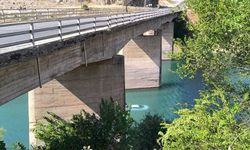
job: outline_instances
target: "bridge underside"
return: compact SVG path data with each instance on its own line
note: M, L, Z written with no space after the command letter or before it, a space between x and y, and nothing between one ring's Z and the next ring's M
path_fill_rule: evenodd
M161 74L161 58L162 46L161 41L162 35L161 30L156 30L158 31L149 31L135 38L134 38L126 44L122 51L122 52L125 57L125 89L146 88L159 87L161 78L160 76Z
M132 39L137 37L148 30L155 30L160 29L162 25L173 20L178 14L174 14L170 15L164 16L149 20L142 21L137 23L115 28L111 31L102 32L98 32L91 34L68 39L61 42L53 42L36 47L3 54L0 55L0 103L2 104L39 86L39 84L44 84L82 65L97 62L104 60L111 59L115 55Z
M80 111L83 110L90 113L99 113L99 106L102 98L107 99L111 97L121 105L121 107L124 107L125 92L124 85L124 57L120 55L116 55L111 59L105 60L100 62L89 64L87 67L83 65L69 72L64 74L49 82L44 84L42 88L37 88L29 92L29 114L30 138L30 143L35 144L37 143L32 132L34 124L39 120L43 119L47 112L52 112L67 120L71 118L73 114L79 114Z
M34 123L42 118L47 111L54 112L63 118L68 119L74 114L83 109L89 112L99 112L99 105L102 98L106 98L113 97L123 108L125 104L125 89L142 88L156 87L160 86L161 72L161 60L162 52L166 46L171 47L172 41L171 28L166 27L177 15L170 15L157 18L153 20L148 20L141 23L115 29L112 31L103 32L73 39L69 39L60 43L52 43L33 49L26 49L14 53L6 54L6 57L0 59L6 59L8 63L0 67L0 104L7 102L16 97L29 91L29 106L30 128L31 130ZM156 31L151 35L142 35L149 30ZM116 54L122 49L124 57ZM34 142L34 137L31 135L30 143ZM43 88L36 88L41 84Z

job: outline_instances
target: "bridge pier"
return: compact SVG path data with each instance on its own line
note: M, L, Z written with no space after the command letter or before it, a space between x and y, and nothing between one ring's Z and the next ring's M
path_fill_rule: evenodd
M79 67L56 78L57 79L44 84L42 88L37 88L30 92L29 93L29 120L30 130L32 131L33 126L36 121L41 120L46 113L47 112L53 112L65 119L70 119L72 115L78 113L83 109L88 112L92 113L95 112L99 113L99 105L102 98L109 98L111 97L119 103L123 108L125 103L124 99L125 97L124 64L124 57L116 54L113 58L95 63L88 64L88 66L83 65ZM36 143L36 141L33 134L30 132L30 142L32 144Z
M172 53L173 51L173 44L174 28L174 22L168 22L166 23L161 26L162 34L162 58L163 60L170 59L167 56L168 53Z
M122 52L125 57L125 88L127 89L144 88L160 87L161 75L161 48L162 50L161 38L162 34L160 29L156 31L149 31L135 38L134 38L127 43L123 49L123 52Z

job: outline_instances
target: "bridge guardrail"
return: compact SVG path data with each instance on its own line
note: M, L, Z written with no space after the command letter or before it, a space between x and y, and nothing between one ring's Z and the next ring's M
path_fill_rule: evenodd
M113 28L118 26L136 22L142 20L157 17L175 12L182 10L181 6L180 8L163 9L159 9L151 11L131 13L112 14L107 16L103 15L87 17L79 17L75 18L63 19L49 21L31 22L27 23L9 24L4 24L0 25L0 54L25 48L35 46L54 41L58 41L63 40L70 37L76 36L98 31L110 30Z
M0 12L0 23L22 22L29 21L41 20L66 17L86 16L101 14L105 13L105 12L110 14L115 13L120 13L125 12L125 9L118 9L112 8L114 9L100 8L90 8L89 10L85 10L80 8L63 8L65 9L59 8L45 8L43 9L1 9ZM137 12L141 10L145 11L146 10L152 10L152 8L131 8L130 7L129 12Z

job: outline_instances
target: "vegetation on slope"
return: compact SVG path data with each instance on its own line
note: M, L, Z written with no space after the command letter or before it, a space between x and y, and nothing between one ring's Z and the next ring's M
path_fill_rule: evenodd
M167 129L167 132L160 132L161 136L158 141L163 145L163 149L250 149L249 141L250 135L249 123L250 87L250 83L244 83L234 77L233 74L248 76L250 75L250 27L250 1L246 0L230 0L226 1L198 0L188 0L189 11L191 11L198 17L195 22L190 21L188 22L189 29L193 35L182 39L182 45L183 51L179 53L177 58L183 62L179 67L178 72L182 77L193 78L197 71L202 71L204 81L206 85L206 90L201 93L201 97L196 101L196 105L191 109L183 109L177 112L180 117L174 120L172 124L162 123L163 129Z
M4 141L3 140L3 135L4 131L1 127L0 129L0 150L6 150Z
M97 150L131 150L150 150L159 147L156 141L158 137L158 132L160 129L160 124L163 120L159 116L155 115L154 116L148 115L146 117L141 123L137 124L132 120L130 116L128 111L123 110L118 104L112 100L103 100L100 106L100 116L98 117L93 114L89 114L83 111L80 114L74 115L70 121L67 121L52 113L45 117L47 123L41 122L36 125L35 132L36 136L39 140L43 141L45 145L38 146L36 149L45 150L81 150L84 146L88 146L92 149Z

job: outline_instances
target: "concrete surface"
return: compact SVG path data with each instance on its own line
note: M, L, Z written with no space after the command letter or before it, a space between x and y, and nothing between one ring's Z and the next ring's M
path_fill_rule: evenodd
M53 42L35 47L21 50L0 55L0 103L2 104L39 86L38 70L40 73L41 83L43 84L78 67L83 64L97 62L104 60L111 59L115 55L127 44L130 39L134 38L149 30L156 30L160 28L162 24L172 21L178 14L173 15L164 16L136 23L118 27L111 31L103 32L98 32L91 34L70 38L61 42ZM38 64L36 58L38 56Z
M86 112L92 113L99 112L99 107L102 98L107 99L111 97L121 105L124 109L125 99L125 92L124 69L124 60L123 56L116 55L111 59L95 63L90 64L87 66L83 65L61 76L57 77L57 79L44 84L42 88L37 88L29 92L29 125L31 134L30 135L30 144L36 144L37 142L32 132L34 125L37 121L41 121L47 112L52 112L67 120L71 119L73 114L79 114L83 108Z
M155 31L152 35L144 34L132 39L132 40L127 43L123 49L123 53L125 57L125 85L126 89L145 88L159 87L160 83L161 63L161 46L162 48L161 40L162 34L160 30Z
M161 28L162 30L162 59L164 60L171 59L168 56L168 54L173 52L173 42L174 38L173 40L174 32L174 22L168 22L170 23L163 24Z

